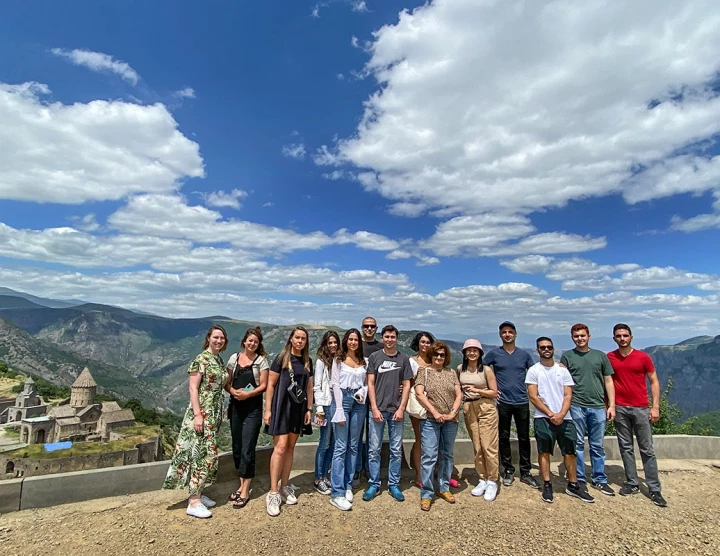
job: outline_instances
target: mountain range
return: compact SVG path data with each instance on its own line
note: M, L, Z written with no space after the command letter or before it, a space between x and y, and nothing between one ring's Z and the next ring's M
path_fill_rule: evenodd
M222 316L188 319L174 319L136 312L117 307L81 302L49 300L0 287L0 359L21 372L35 374L57 384L70 385L84 366L88 366L99 385L107 392L123 398L138 398L148 407L180 411L187 406L187 366L200 350L205 333L212 324L219 323L227 329L230 343L223 358L238 350L240 341L247 328L260 324L263 330L265 348L272 357L284 347L292 327L232 319ZM653 346L646 349L655 362L663 388L672 375L674 384L669 397L688 416L720 409L720 337L700 336L669 346ZM328 326L306 326L310 335L310 348L313 355ZM398 348L407 354L416 330L400 332ZM460 342L448 340L454 363L459 363ZM495 346L484 343L486 351Z

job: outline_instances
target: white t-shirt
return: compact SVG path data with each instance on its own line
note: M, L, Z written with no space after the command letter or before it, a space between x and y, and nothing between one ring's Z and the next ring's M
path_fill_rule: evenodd
M536 363L528 369L525 381L525 384L535 384L538 388L538 395L548 408L555 413L559 412L562 408L563 402L564 386L573 386L574 382L567 368L562 367L556 363L551 367L547 367L540 363ZM535 407L534 416L537 418L548 418L548 416L540 411ZM569 410L563 420L572 420Z

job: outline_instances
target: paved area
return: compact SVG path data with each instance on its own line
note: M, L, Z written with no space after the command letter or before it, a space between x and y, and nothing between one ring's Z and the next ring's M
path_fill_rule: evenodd
M720 554L720 470L708 461L662 460L660 464L664 493L670 505L666 508L655 507L645 495L609 498L598 493L594 504L586 504L562 494L564 482L555 477L556 502L552 505L541 502L539 493L516 481L511 487L501 489L498 499L490 504L469 494L476 476L471 468L460 469L463 477L455 506L438 500L427 514L419 509L419 490L411 485L410 474L402 479L407 501L398 504L385 492L368 504L357 498L351 512L341 512L329 505L328 498L312 490L312 473L302 471L293 477L293 483L300 487L298 506L283 506L281 516L272 519L265 513L264 496L268 486L267 476L257 478L250 504L242 510L235 510L225 501L236 485L229 483L215 485L206 492L220 503L210 520L198 520L185 516L185 495L179 491L160 491L0 515L0 549L3 555L94 554L310 554L441 554L464 555L489 554L589 554ZM611 484L617 488L623 479L621 462L607 462Z

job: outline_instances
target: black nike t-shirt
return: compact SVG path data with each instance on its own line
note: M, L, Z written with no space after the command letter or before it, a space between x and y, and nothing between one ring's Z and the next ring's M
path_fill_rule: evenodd
M399 407L401 398L399 387L404 380L410 380L414 377L408 356L398 351L394 356L387 355L382 349L370 355L368 363L368 374L375 374L375 394L377 406L380 411L396 412Z

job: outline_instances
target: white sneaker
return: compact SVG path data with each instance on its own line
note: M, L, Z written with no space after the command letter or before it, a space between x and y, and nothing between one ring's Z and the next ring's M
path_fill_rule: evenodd
M330 503L337 508L343 511L348 511L352 509L352 504L344 497L341 496L337 497L333 497L330 499Z
M350 503L352 503L354 498L352 490L349 489L345 491L345 499Z
M279 493L269 493L266 497L266 509L269 516L274 517L278 516L280 513L281 497Z
M488 484L488 482L482 479L480 479L476 487L472 489L471 494L476 497L482 496L485 492L487 488Z
M212 507L216 506L216 502L207 497L203 495L202 495L200 499L201 503L207 508L212 508Z
M186 514L198 518L209 518L212 516L212 512L209 511L206 506L201 503L196 505L188 505L186 510Z
M287 485L289 486L283 487L280 491L280 497L283 503L285 503L288 505L294 505L298 503L295 493L294 489L292 485Z
M488 481L487 484L486 490L484 494L484 499L487 501L492 501L496 499L498 488L498 483L495 481Z

